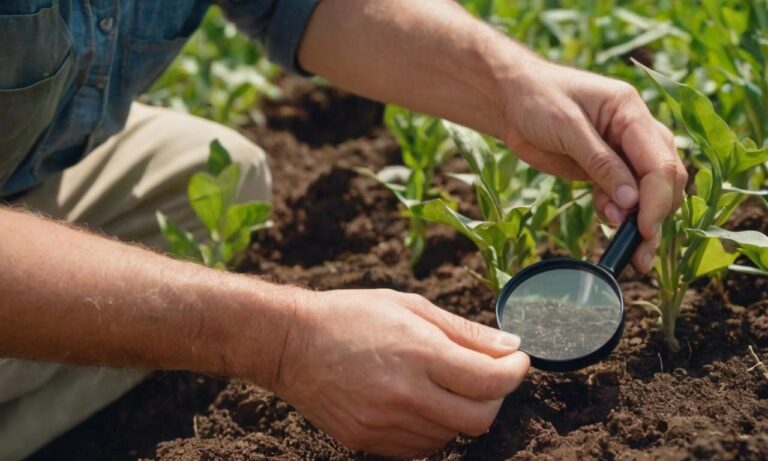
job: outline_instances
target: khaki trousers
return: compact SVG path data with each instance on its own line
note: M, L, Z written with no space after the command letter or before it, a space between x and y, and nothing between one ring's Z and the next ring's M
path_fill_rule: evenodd
M200 118L135 103L124 131L113 137L80 162L19 199L17 204L59 219L80 224L126 241L139 242L156 249L163 249L164 243L154 214L158 209L199 238L205 236L205 230L197 220L186 198L186 182L194 172L205 169L209 142L218 138L241 166L242 176L238 192L240 200L269 200L271 196L271 179L264 152L258 147L233 130ZM143 379L148 371L76 366L0 358L0 461L10 461L22 459L118 398Z

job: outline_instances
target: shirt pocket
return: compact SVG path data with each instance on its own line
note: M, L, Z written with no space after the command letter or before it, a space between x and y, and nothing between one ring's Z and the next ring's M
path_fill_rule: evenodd
M73 40L58 10L58 1L54 1L32 13L12 14L0 14L0 60L3 64L0 68L0 187L24 159L52 121L64 95L73 65Z

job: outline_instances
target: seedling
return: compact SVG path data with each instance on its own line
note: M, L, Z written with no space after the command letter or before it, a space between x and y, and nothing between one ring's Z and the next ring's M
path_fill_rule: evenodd
M214 268L225 269L237 262L249 245L252 232L272 226L268 218L272 208L267 202L257 201L234 203L241 174L239 165L233 162L229 153L217 139L210 144L210 152L207 164L207 172L199 172L193 175L188 184L188 196L190 204L210 235L209 242L198 243L193 235L172 222L161 212L157 211L157 219L161 230L169 245L169 250L178 257L193 260Z
M525 203L523 192L532 184L538 185L545 196L555 180L530 171L507 150L501 150L495 155L481 135L471 130L448 122L442 122L468 165L472 174L464 179L473 184L482 216L481 220L473 220L457 212L449 201L439 198L422 202L404 201L413 215L426 221L449 225L470 239L479 249L484 259L487 270L485 275L473 274L496 293L521 266L537 259L535 237L531 229L542 223L534 223L535 203ZM527 184L521 184L514 178L522 172L531 176Z
M390 189L403 203L419 202L442 195L446 200L450 200L448 196L438 189L432 186L436 168L445 162L454 152L446 133L439 120L390 105L385 112L385 124L401 146L403 166L388 167L374 175L370 170L362 169L361 171L377 179ZM406 208L405 214L409 221L409 230L405 238L405 244L410 250L410 265L415 266L422 257L426 244L426 223L420 218L415 216Z
M749 139L740 141L725 122L716 113L710 100L689 86L676 82L650 69L638 64L656 83L663 94L676 119L680 121L702 153L699 170L695 177L696 193L686 196L681 210L664 222L656 270L660 291L661 320L668 341L672 349L679 350L680 346L675 336L675 325L686 290L694 280L729 269L756 274L768 275L768 237L756 231L731 232L721 228L738 205L750 194L761 195L762 191L751 191L742 187L747 180L749 170L768 161L768 148L759 148ZM733 266L740 253L747 256L757 267ZM727 251L722 240L729 241L733 251Z

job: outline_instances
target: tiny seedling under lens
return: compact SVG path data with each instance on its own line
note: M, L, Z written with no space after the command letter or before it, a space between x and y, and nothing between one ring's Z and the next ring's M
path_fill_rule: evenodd
M239 164L233 162L229 153L217 139L210 144L210 152L207 164L207 171L194 174L188 184L188 196L191 207L210 235L210 241L198 243L191 233L181 228L158 211L157 218L161 231L169 245L170 252L181 258L193 260L215 268L224 269L236 264L250 243L252 232L269 227L271 223L268 218L272 209L268 203L261 201L252 201L241 203L235 203L241 173Z

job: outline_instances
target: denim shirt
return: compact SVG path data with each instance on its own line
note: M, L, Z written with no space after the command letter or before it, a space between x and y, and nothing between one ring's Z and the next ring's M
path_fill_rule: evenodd
M18 194L81 160L85 155L124 127L132 101L146 90L170 63L199 24L212 2L218 4L229 18L245 33L264 44L270 59L293 71L301 72L296 66L296 54L301 37L317 0L0 0L0 197Z

